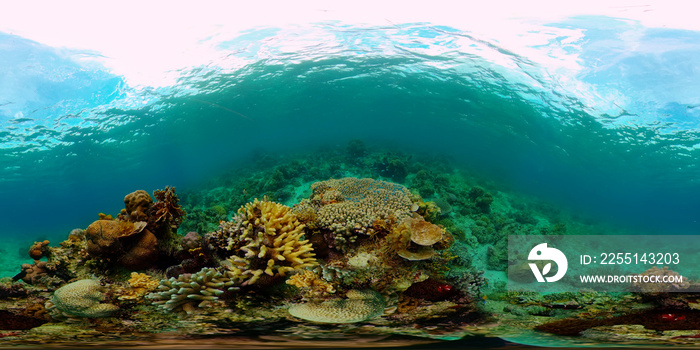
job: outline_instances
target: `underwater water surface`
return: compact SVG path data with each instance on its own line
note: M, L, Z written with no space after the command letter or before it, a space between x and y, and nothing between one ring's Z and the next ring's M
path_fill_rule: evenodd
M164 72L165 82L148 85L147 78L161 74L155 70L136 73L141 81L110 67L110 55L93 50L49 45L9 31L0 33L0 293L0 346L176 346L197 340L215 347L295 347L358 346L512 347L516 344L553 346L656 345L694 345L700 333L698 294L600 293L536 294L507 290L507 235L543 234L604 235L686 235L700 232L700 60L700 31L647 26L633 19L580 14L555 21L513 20L528 29L507 40L469 27L422 21L375 24L330 21L218 31L194 39L209 51L206 62ZM87 309L66 295L99 294ZM203 53L184 49L174 54L192 58ZM231 345L228 337L248 338Z

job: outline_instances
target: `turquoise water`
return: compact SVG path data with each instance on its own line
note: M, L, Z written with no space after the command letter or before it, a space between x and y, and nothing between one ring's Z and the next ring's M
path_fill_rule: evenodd
M379 27L333 23L311 24L307 26L255 28L217 44L221 58L206 66L177 71L177 83L162 87L134 87L92 60L100 53L52 47L11 34L1 34L0 161L1 226L3 236L62 237L72 228L85 226L95 218L96 211L117 212L122 204L120 198L136 188L151 190L169 185L184 189L232 166L239 166L255 152L311 152L322 146L343 146L349 139L360 139L371 145L389 145L405 151L452 157L454 162L513 187L594 217L661 234L696 233L700 225L698 171L698 64L694 58L700 50L697 31L647 28L638 23L603 17L579 17L540 27L547 41L531 46L554 61L576 60L577 71L547 66L499 46L497 41L435 23L396 24Z

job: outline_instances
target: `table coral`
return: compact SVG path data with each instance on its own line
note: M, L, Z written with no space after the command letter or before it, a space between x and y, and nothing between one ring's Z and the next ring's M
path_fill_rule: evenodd
M87 317L92 318L107 317L119 309L116 305L101 303L104 299L103 288L98 281L91 279L84 279L66 285L56 290L53 295L50 301L47 301L45 306L53 318L57 319L61 319L69 317Z
M270 276L284 276L289 272L317 265L313 248L309 241L304 239L304 231L305 225L300 223L289 207L270 201L256 201L247 204L239 209L237 217L230 223L222 223L222 230L227 230L228 242L228 250L235 252L228 260L227 265L233 275L243 281L242 285L254 284L263 274Z
M232 291L236 289L235 282L230 278L229 274L223 274L212 268L205 268L194 274L185 274L178 277L160 281L157 292L147 295L146 298L154 300L153 304L158 306L163 309L170 311L175 310L183 310L189 314L194 312L197 307L205 307L218 300L218 297L228 291Z
M375 233L374 226L377 221L392 218L396 220L401 220L411 215L413 205L410 192L402 185L367 178L361 179L349 178L335 179L314 183L311 187L312 191L311 202L315 207L317 218L314 223L316 227L327 230L333 233L329 243L336 249L345 250L348 243L352 243L357 235L371 235Z
M354 323L366 321L382 315L387 305L383 296L377 292L372 290L351 290L347 292L347 299L334 299L321 302L312 302L292 305L288 311L292 316L308 321L322 323Z

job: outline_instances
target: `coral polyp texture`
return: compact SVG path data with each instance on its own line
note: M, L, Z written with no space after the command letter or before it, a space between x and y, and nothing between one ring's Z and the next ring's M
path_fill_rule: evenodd
M146 298L154 300L153 304L168 311L181 310L189 314L194 312L198 308L208 306L218 301L218 298L227 291L232 291L236 289L234 280L212 268L205 268L194 274L185 274L165 280L161 280L157 288L158 291L147 295Z
M382 315L387 307L385 298L379 293L373 290L349 290L346 295L346 299L333 299L320 302L312 302L292 305L287 311L293 316L308 321L320 323L354 323L367 321Z
M299 270L317 265L312 245L308 240L304 239L305 227L291 211L289 207L270 201L261 201L257 200L239 208L237 217L231 222L222 224L220 235L227 237L227 249L234 253L228 259L226 264L234 276L242 281L242 285L248 285L256 283L261 276L282 277L293 270Z
M391 219L399 221L411 215L412 203L411 194L406 187L398 184L367 178L360 179L347 177L339 179L333 179L312 184L311 188L313 192L310 201L317 218L314 223L318 228L331 232L332 236L328 243L333 247L342 250L347 250L346 246L356 240L358 235L372 235L376 233L376 225L378 221Z
M103 292L103 288L98 281L91 279L84 279L66 285L56 290L53 295L50 301L47 301L45 306L53 318L58 319L81 317L94 318L107 317L119 309L116 305L101 302L105 299Z

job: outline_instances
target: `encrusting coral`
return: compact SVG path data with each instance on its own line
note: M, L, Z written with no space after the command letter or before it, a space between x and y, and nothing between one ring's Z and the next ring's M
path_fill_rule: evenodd
M292 276L285 282L287 284L295 286L301 289L305 296L319 296L331 293L335 293L336 291L333 285L321 278L315 273L309 270L305 270Z
M270 201L260 201L256 200L241 207L238 211L238 216L230 223L222 223L220 235L228 237L227 248L232 254L225 264L234 277L242 281L242 286L254 284L264 274L273 277L283 277L289 272L317 265L312 245L308 240L303 239L305 225L300 223L289 207Z
M312 302L292 305L287 311L293 316L308 321L322 323L354 323L366 321L382 315L384 313L387 306L385 298L379 293L373 290L349 290L346 295L347 299L334 299L321 302Z
M91 279L84 279L66 285L56 290L53 294L51 300L46 302L45 306L53 318L57 319L61 319L73 317L87 317L92 318L107 317L120 308L111 304L101 303L104 299L103 288L98 281Z
M153 304L168 311L177 310L182 310L189 314L194 312L197 307L205 307L217 301L219 297L227 291L232 291L236 289L234 281L228 276L230 273L223 274L212 268L205 268L194 274L185 274L166 280L162 280L157 288L158 292L148 294L146 298L154 300Z
M128 281L129 287L124 289L121 294L118 298L120 300L139 300L143 298L146 294L155 290L159 285L159 281L155 279L150 276L143 273L132 272Z

